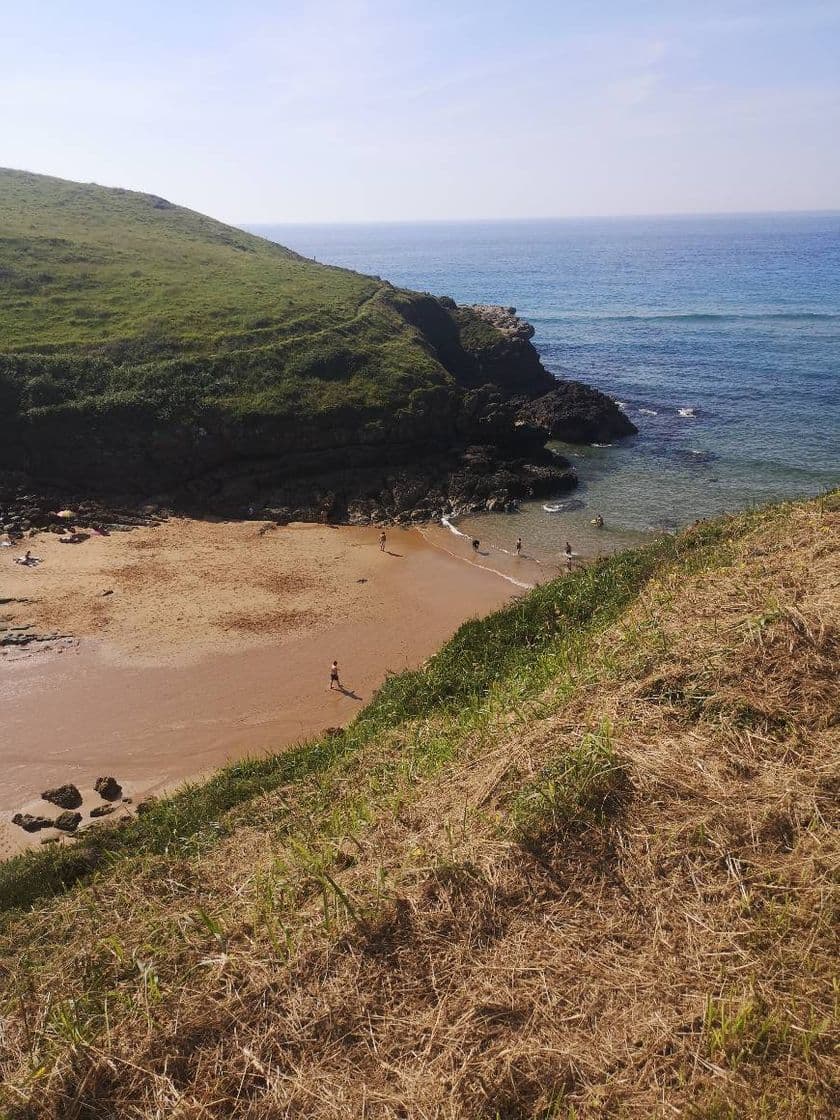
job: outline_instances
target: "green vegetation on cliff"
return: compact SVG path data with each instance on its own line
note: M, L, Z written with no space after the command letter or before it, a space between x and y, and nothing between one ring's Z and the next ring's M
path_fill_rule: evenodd
M465 388L511 376L522 393L545 392L553 383L530 347L505 347L504 334L451 304L397 289L380 280L306 260L282 247L149 195L0 169L0 466L18 465L46 478L103 483L119 472L134 471L138 485L167 485L246 456L298 456L347 444L394 445L454 439L458 404Z
M565 1118L817 1119L831 1114L837 1058L837 831L840 494L704 524L544 586L488 619L469 623L422 669L390 679L349 728L275 757L240 763L160 804L131 826L10 862L0 872L1 1109L11 1118L272 1117Z

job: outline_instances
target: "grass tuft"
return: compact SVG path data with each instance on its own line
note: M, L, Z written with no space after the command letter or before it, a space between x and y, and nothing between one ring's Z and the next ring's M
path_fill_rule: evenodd
M628 774L615 754L608 722L597 730L586 734L576 748L563 752L544 767L536 779L520 789L512 805L510 815L514 832L524 843L535 844L573 828L602 823L617 807L628 787Z

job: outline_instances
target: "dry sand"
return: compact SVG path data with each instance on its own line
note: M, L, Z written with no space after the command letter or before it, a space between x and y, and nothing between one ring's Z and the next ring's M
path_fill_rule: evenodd
M15 810L56 812L37 798L42 789L72 780L84 791L100 775L113 773L134 798L206 772L232 758L276 749L351 719L386 675L423 662L465 619L498 608L535 576L519 567L500 574L487 567L487 557L471 556L468 543L408 530L389 530L386 553L379 552L377 529L172 519L158 526L65 545L48 533L25 542L43 562L31 569L12 564L19 548L0 550L0 599L29 600L0 605L1 624L63 635L53 641L3 650L0 660L0 709L3 729L0 763L0 856L51 835L49 831L29 836L7 822ZM346 692L329 692L328 669L333 657L339 660Z

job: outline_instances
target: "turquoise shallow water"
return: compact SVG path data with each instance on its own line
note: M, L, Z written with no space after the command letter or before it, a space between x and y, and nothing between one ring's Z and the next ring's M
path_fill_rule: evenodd
M840 214L780 215L462 223L255 227L255 231L321 260L379 275L403 286L449 295L461 302L495 302L512 305L536 327L534 341L550 371L589 382L623 402L640 435L615 447L568 449L580 473L582 510L550 513L534 502L515 515L473 518L465 528L501 548L521 534L536 552L553 553L567 538L584 554L637 541L648 534L721 512L785 497L816 494L840 481ZM595 511L606 519L603 534L589 526Z

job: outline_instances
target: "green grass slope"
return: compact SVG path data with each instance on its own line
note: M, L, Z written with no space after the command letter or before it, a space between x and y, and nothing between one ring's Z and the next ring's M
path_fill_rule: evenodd
M421 670L391 678L350 727L279 756L235 764L205 784L182 791L127 828L7 863L0 871L1 1113L10 1120L166 1117L263 1120L279 1116L505 1120L686 1117L702 1120L823 1120L837 1094L837 832L840 494L704 524L542 587L490 618L469 623Z
M0 309L0 333L5 349L18 352L94 346L113 339L178 341L197 351L212 348L214 336L222 334L242 338L250 332L274 332L289 338L310 328L308 316L317 315L316 327L324 329L355 319L360 307L383 286L376 281L350 272L316 265L279 246L147 194L72 182L3 169L0 173L0 219L4 296Z
M309 261L279 246L153 196L0 169L0 466L22 466L48 478L67 474L97 482L126 469L150 484L183 479L238 456L298 455L344 443L409 443L450 435L460 388L495 376L482 374L482 354L495 355L504 341L500 333L467 312L372 278ZM531 351L520 389L527 394L553 384Z

